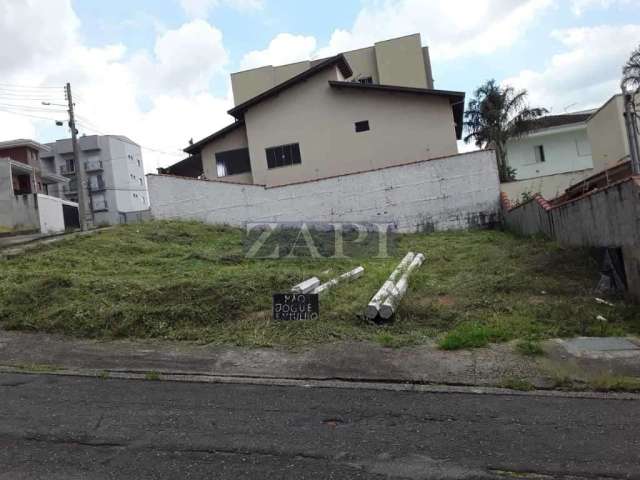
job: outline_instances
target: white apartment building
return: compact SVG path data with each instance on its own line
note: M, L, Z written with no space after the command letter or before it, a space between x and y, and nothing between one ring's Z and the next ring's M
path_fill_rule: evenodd
M125 223L128 215L149 210L148 195L140 146L125 136L117 135L91 135L78 138L80 163L86 170L88 186L88 204L86 209L94 225ZM71 139L63 139L46 145L50 151L41 154L41 162L48 169L70 178L70 182L59 192L49 192L53 195L73 201L78 201L77 166L74 161Z

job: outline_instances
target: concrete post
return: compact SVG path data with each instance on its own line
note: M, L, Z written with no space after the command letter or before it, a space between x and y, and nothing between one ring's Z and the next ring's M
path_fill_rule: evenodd
M399 275L404 272L411 262L412 262L415 255L413 252L408 252L396 268L378 291L370 301L365 310L365 317L372 320L378 316L380 307L391 291L395 286L395 282Z

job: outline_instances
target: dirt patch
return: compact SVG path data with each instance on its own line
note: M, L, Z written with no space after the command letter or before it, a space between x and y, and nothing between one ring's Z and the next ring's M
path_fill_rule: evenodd
M439 305L446 306L452 306L456 304L456 300L451 296L446 295L442 295L437 298L437 302Z

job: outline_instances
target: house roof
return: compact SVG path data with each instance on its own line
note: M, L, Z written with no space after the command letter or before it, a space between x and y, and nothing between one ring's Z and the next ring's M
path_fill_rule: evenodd
M241 118L248 108L276 95L294 85L309 78L325 68L335 65L339 68L343 76L348 79L353 73L351 68L343 55L341 54L327 59L283 82L278 84L270 89L265 91L238 105L228 111L229 114L239 119Z
M587 112L573 113L566 114L552 115L545 116L537 119L533 122L535 129L540 129L558 127L573 124L586 122L592 114L592 110Z
M229 125L198 141L194 143L183 149L186 153L194 154L199 153L204 145L237 129L244 125L244 120L241 119Z
M200 152L196 153L174 164L164 168L158 168L159 173L196 178L203 174L203 170Z
M332 88L340 88L353 89L376 92L387 92L431 96L440 96L448 99L452 107L455 124L456 136L459 140L462 135L465 93L463 92L442 90L410 87L378 84L365 84L357 82L341 81L328 81Z
M42 152L46 152L51 151L49 147L32 140L28 139L17 139L13 140L4 141L0 142L0 150L12 148L23 147L28 147Z

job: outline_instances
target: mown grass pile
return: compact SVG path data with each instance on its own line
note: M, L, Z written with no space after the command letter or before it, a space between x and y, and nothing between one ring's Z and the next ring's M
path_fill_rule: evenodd
M595 302L592 289L598 279L597 266L587 251L563 249L542 239L521 239L500 231L479 231L405 235L400 238L396 257L385 259L245 259L240 230L191 222L150 222L145 224L119 227L90 236L64 241L0 262L0 327L11 329L56 332L91 338L117 338L130 337L190 340L249 346L299 346L344 339L371 340L393 347L422 343L431 338L438 338L443 348L467 348L515 338L537 339L578 334L602 334L602 326L595 316L601 315L608 319L605 334L640 333L640 309L613 298L614 308ZM339 286L320 299L320 321L278 323L271 321L271 296L313 275L325 280L361 264L366 268L364 276L352 283ZM368 301L407 250L426 253L427 262L410 277L410 288L393 323L384 327L367 323L361 315Z

